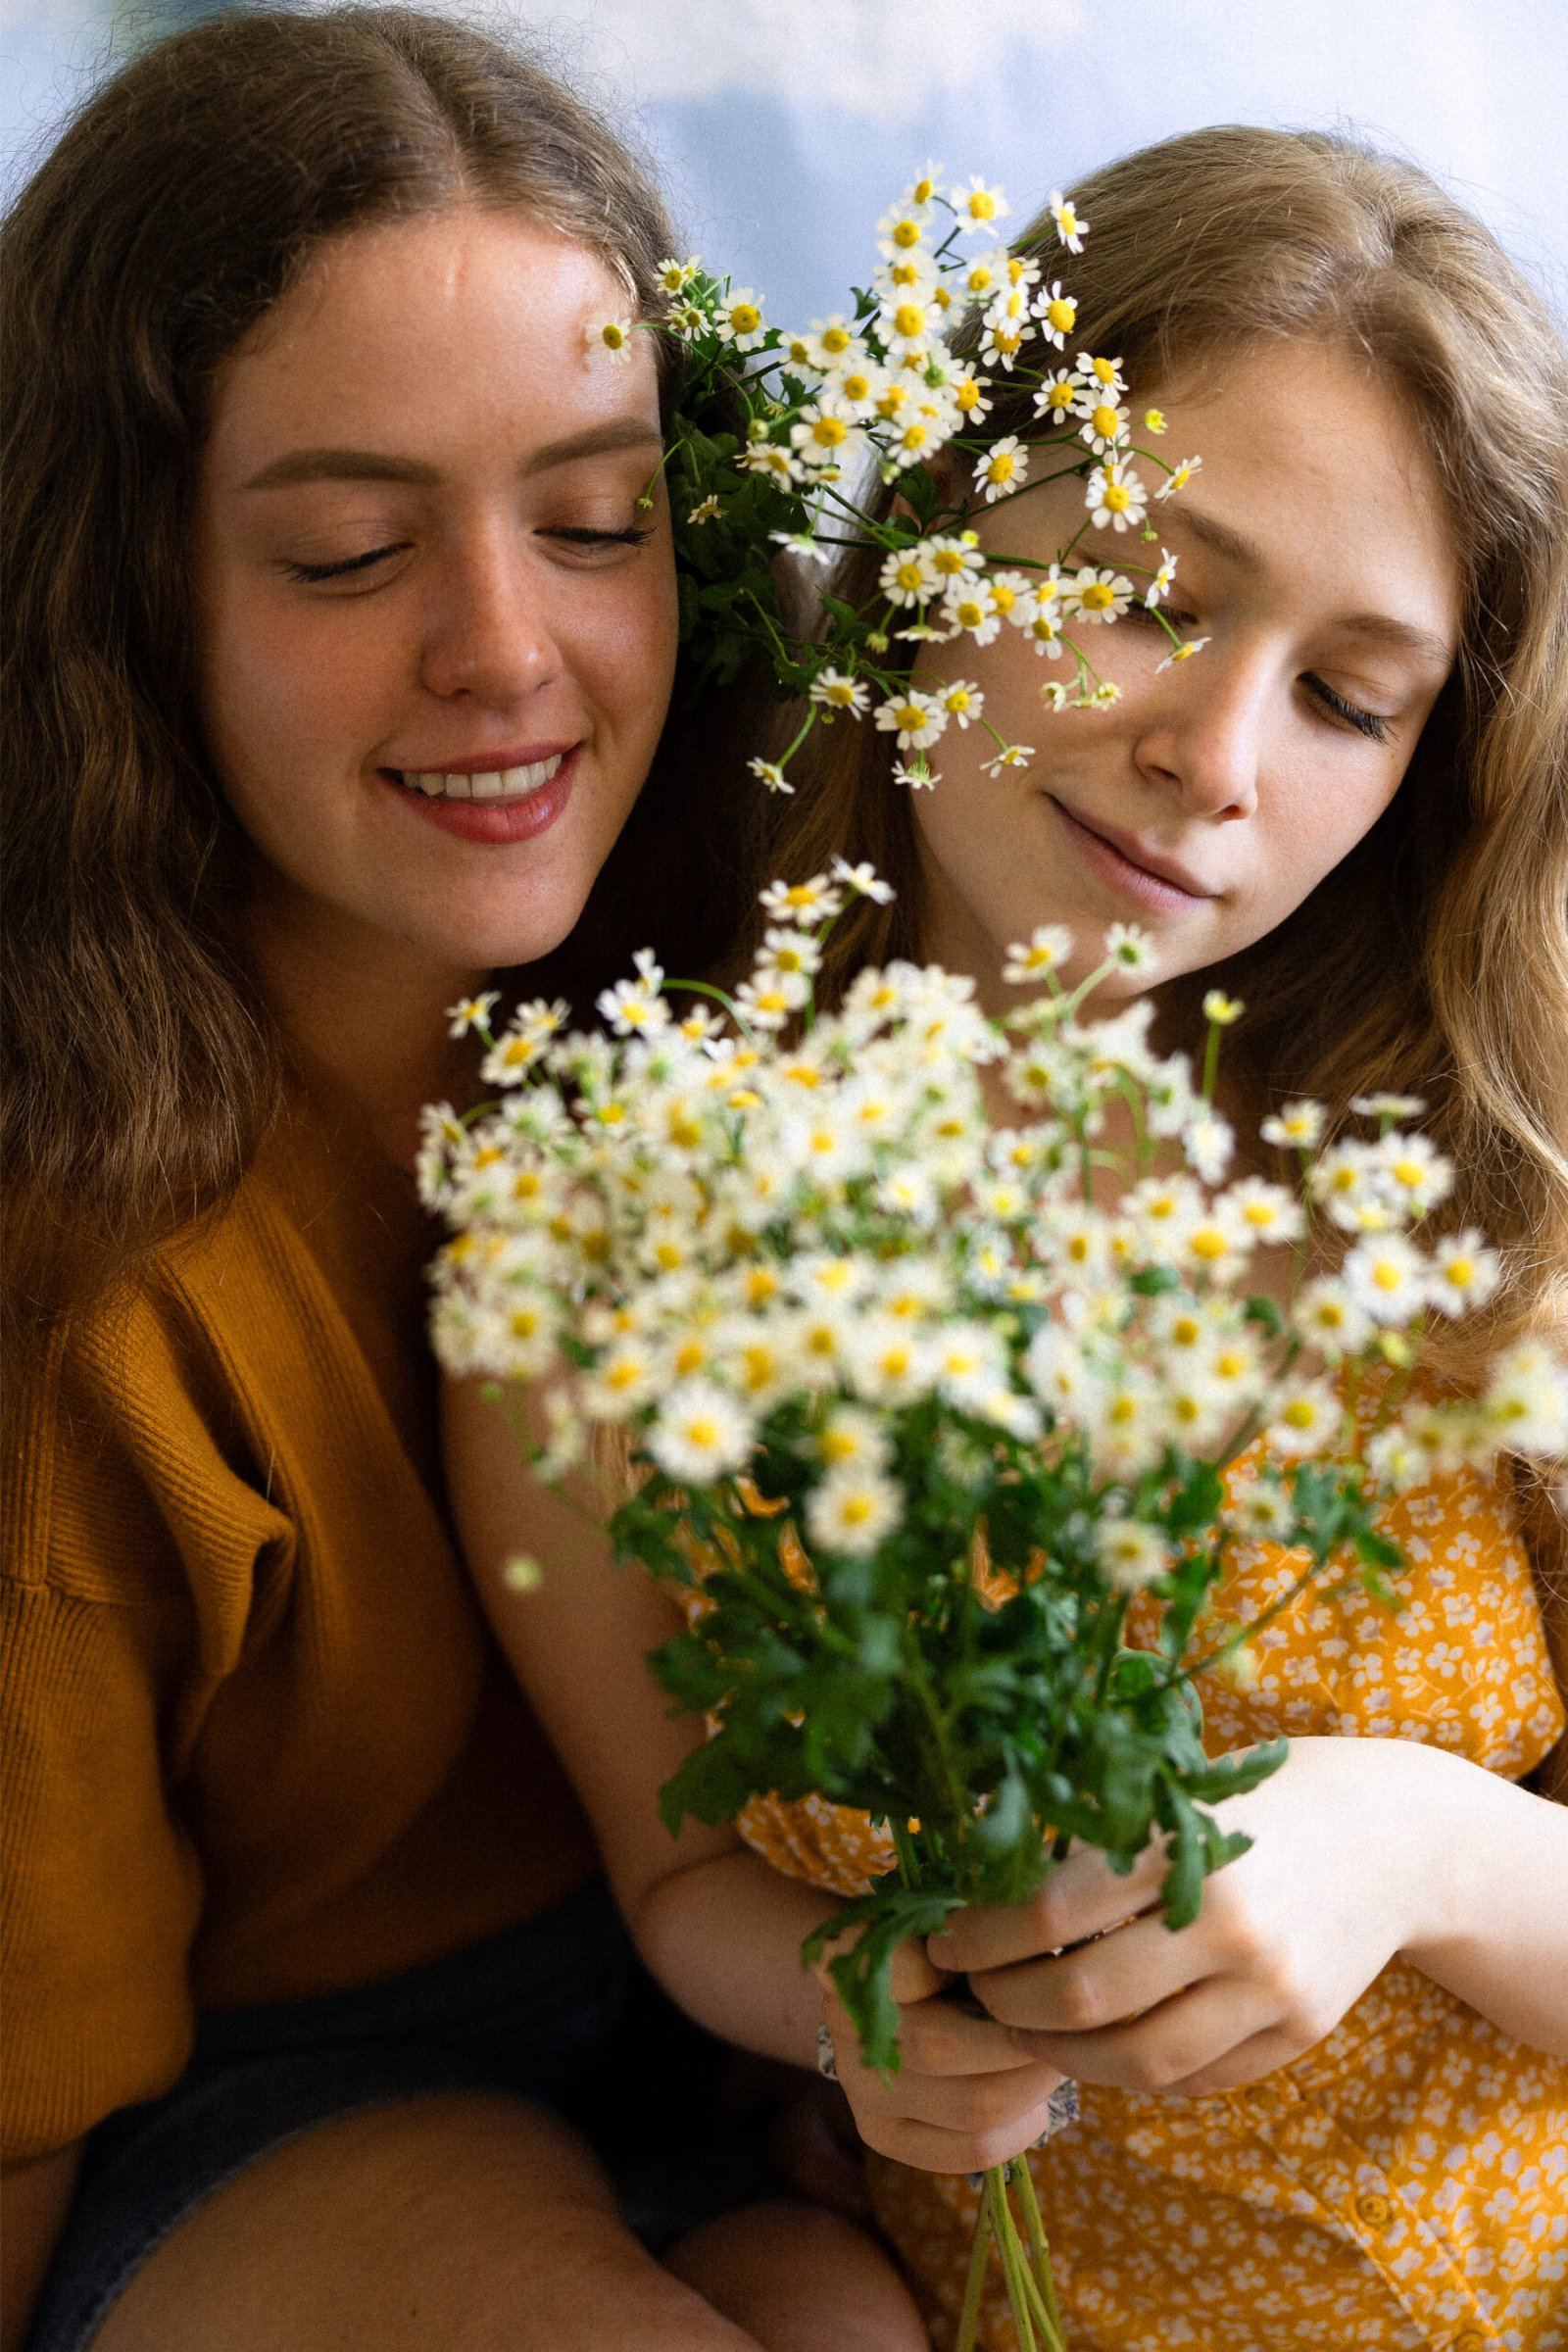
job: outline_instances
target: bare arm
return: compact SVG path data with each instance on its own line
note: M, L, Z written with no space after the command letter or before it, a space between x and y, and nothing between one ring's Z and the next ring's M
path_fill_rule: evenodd
M30 2323L36 2299L70 2206L81 2161L82 2143L78 2141L51 2155L9 2170L0 2180L0 2352L19 2352Z
M812 2062L820 2008L819 1989L800 1965L800 1942L833 1906L820 1894L772 1871L729 1830L687 1821L673 1838L657 1816L658 1789L704 1736L695 1718L672 1716L644 1660L681 1628L673 1601L632 1565L614 1563L607 1541L589 1521L602 1507L588 1481L580 1489L581 1511L531 1475L507 1417L470 1384L452 1384L446 1399L447 1459L454 1506L468 1562L497 1634L592 1821L614 1895L647 1964L688 2011L720 2035L801 2066ZM508 1590L501 1571L518 1549L545 1563L541 1586L525 1594Z
M696 1720L672 1717L645 1663L646 1653L679 1630L674 1603L634 1567L616 1563L589 1519L532 1478L507 1418L469 1384L453 1384L446 1398L447 1463L457 1521L483 1602L543 1727L557 1747L594 1825L612 1886L645 1961L677 2002L713 2033L804 2068L814 2062L824 1994L799 1959L802 1939L836 1907L831 1898L770 1869L732 1830L686 1822L673 1839L657 1817L657 1790L703 1737ZM852 2030L835 2000L827 2005L841 2076L862 2136L882 2152L939 2172L972 2172L1014 2154L1040 2132L1059 2072L1019 2049L993 2022L966 2016L939 1997L948 1982L912 1940L896 1953L893 1991L903 2005L901 2073L885 2081L857 2065ZM525 1594L507 1589L502 1566L518 1549L543 1563L543 1583Z

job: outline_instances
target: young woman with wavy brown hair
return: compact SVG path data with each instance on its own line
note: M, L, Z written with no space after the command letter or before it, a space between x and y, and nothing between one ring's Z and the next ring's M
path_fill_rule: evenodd
M130 64L89 102L21 195L7 225L7 1218L5 2343L43 2351L536 2343L736 2352L804 2338L735 2327L637 2243L576 2118L601 2122L632 2093L611 2034L629 1976L585 1822L476 1609L446 1526L420 1307L427 1236L411 1176L421 1102L464 1083L444 1010L509 967L581 997L649 937L689 967L711 952L735 784L710 730L665 723L677 662L675 580L658 461L672 382L655 337L617 368L590 356L594 321L652 311L671 235L657 197L619 144L562 86L497 43L412 10L250 15L190 29ZM817 2281L882 2272L879 2256L833 2217L802 2215Z
M1285 1098L1317 1097L1340 1121L1365 1097L1416 1094L1456 1173L1450 1219L1492 1235L1504 1272L1480 1341L1568 1333L1568 367L1552 322L1485 230L1417 170L1338 138L1220 127L1129 157L1071 191L1089 244L1062 275L1079 304L1071 350L1104 356L1164 415L1173 457L1202 456L1182 494L1150 510L1176 563L1166 606L1191 661L1138 603L1095 650L1120 695L1100 708L1041 709L1054 638L1013 627L918 646L915 688L964 677L1004 744L1037 747L1026 766L996 758L981 728L949 727L931 790L896 781L890 737L841 717L796 758L757 880L869 858L899 892L887 907L860 899L831 939L827 993L895 955L941 962L1003 1012L1007 947L1048 922L1074 934L1069 982L1096 965L1108 924L1137 922L1153 960L1103 995L1152 994L1162 1051L1199 1044L1209 988L1246 1001L1227 1054L1230 1111L1245 1153ZM1561 1532L1549 1494L1440 1472L1390 1509L1407 1563L1390 1613L1359 1596L1308 1596L1254 1638L1255 1683L1204 1692L1205 1736L1216 1752L1290 1734L1284 1769L1219 1812L1255 1842L1207 1884L1200 1917L1176 1935L1159 1918L1160 1849L1119 1879L1093 1850L1067 1856L1028 1905L955 1913L944 1935L895 1955L903 2067L886 2080L858 2065L851 2021L798 1967L800 1938L889 1863L885 1826L819 1802L754 1801L741 1834L687 1824L673 1849L653 1801L691 1738L643 1688L661 1606L576 1538L580 1573L510 1605L497 1571L514 1544L553 1555L575 1541L565 1505L531 1486L494 1410L460 1400L451 1418L453 1496L497 1624L594 1817L620 1900L650 1961L692 2013L740 2041L806 2064L823 2025L870 2158L871 2191L940 2346L956 2338L981 2170L1030 2149L1073 2352L1320 2352L1328 2344L1437 2352L1558 2346L1567 2281L1560 2158L1568 2124L1566 1651L1551 1658ZM1048 566L1085 519L1076 473L968 516L989 564ZM1254 1621L1299 1564L1263 1540L1237 1543L1213 1605L1226 1622ZM997 379L987 438L1031 431L1030 397ZM1003 2280L990 2278L977 2339L991 2352L1015 2344ZM1063 2076L1079 2082L1080 2120L1035 2147ZM876 596L875 553L832 584L856 605ZM1089 525L1079 561L1116 567L1121 541ZM1139 1595L1128 1639L1154 1645L1158 1613ZM1235 1496L1257 1467L1255 1446L1231 1467ZM946 1997L959 1977L991 2016ZM1049 214L1023 239L1055 249Z

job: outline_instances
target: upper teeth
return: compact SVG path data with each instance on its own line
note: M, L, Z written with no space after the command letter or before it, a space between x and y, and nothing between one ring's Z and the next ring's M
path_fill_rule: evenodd
M553 778L560 769L564 755L555 755L543 760L502 770L472 774L436 771L401 771L404 784L430 797L446 797L463 800L492 800L527 797Z

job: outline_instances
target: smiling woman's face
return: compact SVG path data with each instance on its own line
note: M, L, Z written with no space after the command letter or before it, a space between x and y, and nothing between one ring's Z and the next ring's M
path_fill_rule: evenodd
M1156 962L1127 993L1214 965L1275 929L1366 834L1393 798L1457 649L1461 604L1458 563L1436 478L1394 390L1339 354L1294 343L1254 349L1225 370L1223 388L1163 401L1172 454L1202 453L1202 471L1150 514L1179 565L1166 609L1184 638L1209 638L1196 657L1161 669L1170 641L1147 612L1082 630L1086 650L1122 693L1109 709L1046 712L1038 690L1070 667L1036 656L1031 640L1009 627L983 649L966 639L920 649L915 684L965 675L985 690L985 715L1005 739L1038 747L1028 767L985 772L995 748L979 728L946 734L932 757L941 780L913 800L927 912L925 951L949 967L973 973L989 1003L1007 1001L997 977L1006 947L1045 921L1066 922L1080 942L1074 971L1090 968L1108 924L1134 921L1152 936ZM1023 494L977 524L988 557L1048 559L1083 521L1083 482L1075 479ZM1159 547L1091 526L1071 563L1159 562Z
M588 357L587 327L626 309L626 294L595 255L521 216L465 208L348 232L326 245L220 376L200 484L194 554L206 736L226 797L261 855L261 919L334 956L397 944L427 965L459 973L528 961L556 947L574 923L647 774L669 702L677 620L666 505L656 482L652 509L639 507L662 454L652 342L638 335L625 366Z

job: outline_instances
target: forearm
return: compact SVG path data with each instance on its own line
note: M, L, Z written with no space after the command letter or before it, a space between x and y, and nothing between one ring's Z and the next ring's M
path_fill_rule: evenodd
M1441 1823L1429 1916L1402 1948L1403 1957L1512 2036L1545 2052L1568 2054L1568 1808L1444 1751L1422 1748L1418 1770L1432 1796L1429 1818Z
M750 2050L803 2067L813 2064L822 2006L819 1986L801 1962L801 1942L837 1907L834 1899L771 1869L759 1855L744 1847L667 1873L635 1898L622 1897L631 1930L645 1963L683 2010L711 2032Z

